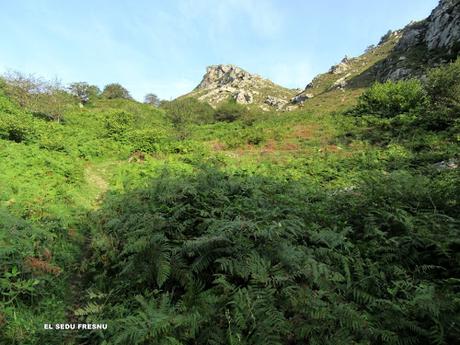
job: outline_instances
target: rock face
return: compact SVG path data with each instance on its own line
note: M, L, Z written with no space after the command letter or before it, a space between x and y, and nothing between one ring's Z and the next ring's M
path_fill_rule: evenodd
M241 91L236 92L233 96L237 103L242 104L249 104L253 103L253 94L248 91L241 90Z
M225 85L233 85L257 79L261 79L258 75L253 75L238 67L233 65L213 65L207 67L206 73L200 83L195 90L201 89L205 89L214 88Z
M339 64L335 65L334 65L330 68L329 73L334 74L341 74L349 70L350 68L349 63L350 61L346 55L345 57Z
M412 23L407 26L401 39L396 47L396 50L402 51L414 46L421 45L425 46L428 50L441 49L445 49L449 51L459 47L456 47L460 41L460 0L441 0L438 6L432 12L428 18L420 22Z
M221 103L226 101L231 98L240 104L258 106L264 110L283 110L291 97L295 95L296 91L284 88L275 84L269 80L248 72L238 66L236 65L209 65L202 80L196 88L190 93L182 97L195 97L199 100L208 103L214 107Z
M423 78L427 69L456 59L460 52L460 0L441 0L438 5L426 19L416 22L412 22L403 29L395 32L390 32L384 36L386 40L394 38L398 41L388 56L370 69L368 75L368 79L372 78L377 81L385 81L389 80L394 81L411 78Z
M344 89L347 85L348 84L347 79L348 78L351 76L351 73L349 73L335 81L332 86L331 89Z
M303 104L309 99L313 98L314 96L313 94L309 93L303 93L303 90L302 92L295 96L296 97L291 98L290 102L295 105L298 104L302 105Z
M285 107L288 102L288 100L282 99L272 96L268 96L265 100L265 104L267 104L273 107L277 110L281 110Z

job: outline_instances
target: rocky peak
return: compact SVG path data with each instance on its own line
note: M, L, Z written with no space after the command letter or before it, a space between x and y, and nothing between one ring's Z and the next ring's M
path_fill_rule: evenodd
M219 87L226 85L232 86L236 86L241 83L256 79L262 79L261 77L252 74L246 71L239 67L232 65L218 64L220 65L213 65L207 67L206 73L200 83L196 88L196 90L203 89L207 89Z
M237 66L228 64L220 64L207 67L206 72L198 86L190 93L184 96L195 97L201 101L209 103L213 107L230 99L234 99L237 103L247 105L253 104L265 110L283 110L289 99L295 94L294 90L287 89L275 84L269 80L263 78L256 74L252 74Z

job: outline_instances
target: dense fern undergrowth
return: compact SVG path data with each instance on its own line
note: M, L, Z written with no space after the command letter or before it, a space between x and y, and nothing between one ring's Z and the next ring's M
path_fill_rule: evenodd
M0 344L441 344L456 344L460 338L460 182L459 165L460 60L429 72L425 82L412 80L373 85L344 111L332 112L309 106L287 113L264 113L229 102L216 110L195 100L164 101L159 108L133 101L116 87L109 97L93 88L81 107L79 98L64 90L37 95L25 93L8 79L0 86ZM86 331L43 329L46 323L107 323L107 329Z

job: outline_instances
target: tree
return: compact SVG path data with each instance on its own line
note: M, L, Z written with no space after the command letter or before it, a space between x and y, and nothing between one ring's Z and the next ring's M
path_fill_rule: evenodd
M4 87L6 94L18 104L22 107L30 109L33 102L33 96L46 91L45 83L42 79L35 76L31 74L27 75L17 71L10 71L4 75Z
M118 83L112 83L105 86L103 91L102 94L103 97L109 99L132 99L132 98L128 90Z
M97 86L93 85L89 85L88 83L84 82L76 82L71 84L70 84L68 88L71 94L77 98L80 102L80 103L85 104L89 102L99 96L101 92L100 90Z
M158 107L160 104L160 100L158 96L156 94L152 93L147 93L149 94L146 94L144 99L144 103L149 104L153 106Z
M71 98L59 80L48 81L31 75L26 75L19 72L10 72L4 76L4 89L6 94L19 105L39 117L60 122L63 118L63 113L67 105L71 104Z

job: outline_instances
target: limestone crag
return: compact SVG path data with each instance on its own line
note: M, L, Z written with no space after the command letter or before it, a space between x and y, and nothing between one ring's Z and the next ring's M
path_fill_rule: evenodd
M405 28L404 33L395 50L402 51L417 45L424 45L428 50L441 49L446 49L450 51L453 49L458 49L457 45L460 41L460 0L441 0L438 6L432 12L428 18L420 22L411 23Z
M329 73L334 74L341 74L349 70L350 68L349 61L350 63L350 61L346 55L345 57L339 64L335 65L334 65L330 68Z
M233 98L237 103L245 105L255 105L265 110L283 110L291 97L295 94L294 90L287 89L277 85L267 79L263 78L256 74L252 74L237 66L233 65L221 65L208 66L206 72L201 81L195 89L183 97L195 97L199 100L208 103L214 107L221 103Z
M267 104L273 107L277 110L281 110L287 105L289 101L284 99L282 99L272 96L267 96L267 98L265 100L265 104Z
M305 101L314 97L314 95L310 93L305 93L302 91L294 97L292 98L291 98L290 102L295 105L301 104L300 105L304 104Z
M195 90L204 89L214 88L226 85L230 85L235 86L249 81L253 81L257 79L262 79L261 77L252 74L236 66L232 65L224 65L216 65L208 66L206 73L200 83Z
M460 0L441 0L439 4L425 20L410 23L404 29L400 31L400 38L394 49L392 54L376 68L376 79L381 81L390 80L394 81L414 77L423 77L426 68L433 67L454 59L460 54Z

